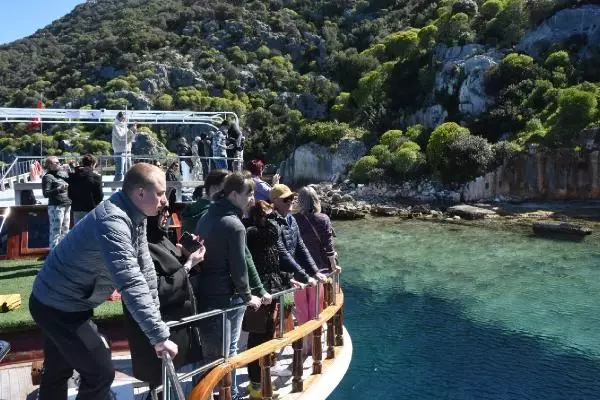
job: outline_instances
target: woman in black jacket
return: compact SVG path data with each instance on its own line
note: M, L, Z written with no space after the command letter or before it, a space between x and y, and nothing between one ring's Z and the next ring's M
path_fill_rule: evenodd
M168 240L168 227L169 211L165 210L157 216L147 218L147 234L149 250L154 263L157 276L160 310L163 321L172 321L196 314L198 309L188 275L194 271L193 267L203 260L205 250L203 246L192 254L187 253L180 245L176 246ZM133 376L138 379L149 383L151 388L161 385L161 362L147 338L124 306L123 307L126 331L129 342L133 369ZM179 329L172 327L170 339L178 345L178 354L173 360L176 368L200 361L202 357L197 329L192 326L185 326Z
M249 217L245 222L247 226L247 245L251 253L258 273L265 290L272 294L288 289L293 285L300 285L293 278L293 274L280 269L278 246L279 234L279 225L268 216L272 213L272 208L267 202L260 200L250 209ZM247 345L248 349L259 345L273 339L276 326L275 320L278 312L278 303L274 302L267 305L262 305L257 311L247 310L242 329L249 332ZM250 382L248 389L251 399L262 398L260 389L261 371L258 360L247 365Z

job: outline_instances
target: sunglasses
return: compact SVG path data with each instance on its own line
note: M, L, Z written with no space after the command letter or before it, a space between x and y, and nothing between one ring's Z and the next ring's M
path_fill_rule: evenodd
M290 196L281 200L285 203L289 203L294 201L295 199L295 197L294 196Z

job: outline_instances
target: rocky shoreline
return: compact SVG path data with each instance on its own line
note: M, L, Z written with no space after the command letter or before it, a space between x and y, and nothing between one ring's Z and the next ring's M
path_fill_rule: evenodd
M415 196L404 196L401 189L394 185L355 185L347 182L341 184L321 183L312 185L327 208L327 212L333 220L356 220L372 217L394 217L402 219L416 219L463 224L505 224L531 229L533 222L547 221L576 222L596 229L600 229L600 202L523 203L517 205L505 202L461 204L455 192L435 190L434 185L426 183L420 185L428 194L423 196L423 190Z

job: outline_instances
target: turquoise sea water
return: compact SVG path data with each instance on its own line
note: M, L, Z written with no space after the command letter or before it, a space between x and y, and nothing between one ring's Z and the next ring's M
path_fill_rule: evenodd
M533 237L525 233L413 221L372 220L368 221L336 223L337 245L343 271L342 282L346 297L345 324L352 338L355 351L349 371L330 399L600 399L600 242L594 235L583 242L552 241Z

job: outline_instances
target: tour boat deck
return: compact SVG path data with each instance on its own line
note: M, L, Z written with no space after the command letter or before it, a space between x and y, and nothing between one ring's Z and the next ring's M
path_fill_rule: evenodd
M273 376L274 391L278 392L280 400L294 400L309 399L313 400L324 399L332 392L341 380L349 366L352 354L352 345L348 333L344 330L344 346L336 349L336 357L331 360L323 360L323 373L319 375L312 375L312 368L311 357L304 363L303 368L304 391L300 393L291 393L292 387L292 378L291 373L284 377ZM37 386L32 385L31 376L31 362L8 365L0 365L0 400L34 400L37 396ZM145 400L148 393L148 386L131 376L131 363L129 353L115 353L112 358L117 372L113 387L120 384L124 384L129 392L129 397L117 397L117 400L126 399ZM276 370L286 369L291 372L291 367L293 351L291 346L287 346L277 355L278 361ZM248 398L245 392L248 378L246 367L236 370L244 399ZM324 354L326 351L326 333L327 326L326 323L323 327L322 344ZM240 352L245 350L247 334L243 333L240 341L241 347ZM183 386L191 384L190 380L182 382ZM133 387L134 397L131 397L131 387Z

